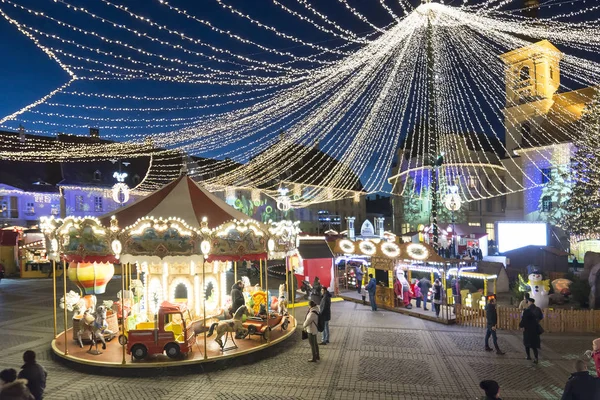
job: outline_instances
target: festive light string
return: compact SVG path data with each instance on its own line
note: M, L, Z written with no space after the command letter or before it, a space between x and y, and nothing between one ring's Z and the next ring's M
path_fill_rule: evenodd
M529 19L497 13L507 2L490 1L483 7L450 7L435 3L424 4L401 19L388 8L396 23L365 37L343 28L305 0L296 0L312 16L316 16L324 25L276 0L271 1L283 11L346 43L335 49L307 43L260 22L218 0L221 7L274 34L322 53L299 56L290 50L260 49L285 61L263 61L260 54L242 59L214 51L221 67L201 70L192 60L174 58L164 51L111 42L103 42L136 53L135 57L82 43L13 19L15 26L41 48L73 61L71 66L55 58L61 66L77 72L76 82L123 82L142 80L193 85L209 84L231 87L232 99L220 100L221 95L186 96L138 95L122 87L116 94L100 93L84 89L58 90L52 95L71 96L49 102L47 97L8 119L15 122L22 115L42 115L48 121L26 120L47 127L60 126L54 118L65 119L64 127L75 128L98 122L104 127L140 129L145 132L114 136L129 139L125 142L76 145L32 139L0 138L2 158L40 161L107 158L122 155L131 157L152 154L156 162L146 180L145 188L156 188L178 174L184 153L231 155L231 159L201 164L193 171L194 176L210 175L206 183L213 187L268 187L263 193L276 196L274 185L286 169L304 159L309 165L291 176L296 182L307 182L300 199L293 200L297 206L353 197L354 176L362 175L367 193L381 189L401 131L415 131L404 143L402 154L412 155L398 166L415 179L395 179L394 189L409 190L423 196L428 185L428 166L433 136L420 121L427 111L426 60L424 53L428 20L432 17L435 67L436 128L439 133L438 148L446 153L446 164L440 177L441 192L453 177L468 174L483 183L461 191L461 196L469 202L540 186L513 156L501 161L495 151L477 153L469 149L499 148L510 155L496 126L504 126L506 137L528 151L520 153L522 162L537 172L553 161L540 144L561 142L561 138L574 139L575 133L570 130L570 107L579 107L578 100L566 96L552 107L552 115L535 117L529 122L536 135L519 138L520 120L527 116L517 99L505 99L504 67L497 55L527 44L521 37L546 37L556 44L588 54L600 49L600 45L592 40L599 32L596 22L566 22L545 18L536 23ZM600 84L600 64L568 53L561 60L561 75L568 81L585 87ZM204 104L186 104L149 107L120 104L80 104L78 97L117 102L130 100L166 101L211 100ZM102 0L103 5L119 9L143 25L163 30L183 43L196 40L111 2ZM181 45L174 40L168 42L126 25L108 21L103 23L149 41L170 51ZM164 119L101 116L110 112L151 113L163 111L177 114ZM222 106L238 106L232 111L185 117L180 114ZM210 28L213 24L203 20L206 27L252 47L257 42ZM319 164L320 155L311 152L316 141L330 157ZM77 6L73 10L102 22L103 17ZM364 22L368 20L343 0L338 3ZM164 6L189 19L200 19L162 2ZM93 56L83 57L63 48L74 47ZM513 108L513 118L505 118L502 108ZM100 38L59 24L75 34ZM282 140L276 139L281 126L288 131ZM236 86L265 85L240 91ZM40 37L52 42L52 46L40 43ZM164 65L146 61L153 58L161 60ZM562 82L560 91L573 90ZM562 55L549 55L550 62ZM465 134L485 131L487 135ZM533 78L545 79L539 72ZM407 11L405 1L398 4ZM310 185L316 180L325 185ZM61 112L61 107L75 112ZM202 57L199 52L188 56Z

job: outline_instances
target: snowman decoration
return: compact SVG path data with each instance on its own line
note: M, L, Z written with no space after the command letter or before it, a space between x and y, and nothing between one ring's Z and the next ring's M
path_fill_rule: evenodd
M543 309L547 308L549 304L549 280L543 280L541 272L537 267L530 266L528 269L529 274L527 283L524 282L521 276L519 276L521 290L525 291L529 290L530 298L535 299L535 305L540 308Z

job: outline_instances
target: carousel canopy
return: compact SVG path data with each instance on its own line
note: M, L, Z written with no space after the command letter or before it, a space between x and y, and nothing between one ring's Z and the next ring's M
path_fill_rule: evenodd
M105 215L100 218L103 225L109 226L111 217L115 215L121 227L132 225L140 218L150 216L156 218L180 218L193 228L200 229L203 217L207 218L208 227L213 228L232 220L246 220L251 219L241 212L235 209L200 186L186 175L184 175L155 192L141 199L130 205Z

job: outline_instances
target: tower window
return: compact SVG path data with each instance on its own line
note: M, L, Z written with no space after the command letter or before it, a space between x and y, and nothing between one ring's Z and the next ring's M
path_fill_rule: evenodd
M552 207L552 201L551 196L544 196L542 199L542 212L547 212L551 211Z
M520 69L519 76L521 81L526 81L530 79L530 70L528 66L524 66Z

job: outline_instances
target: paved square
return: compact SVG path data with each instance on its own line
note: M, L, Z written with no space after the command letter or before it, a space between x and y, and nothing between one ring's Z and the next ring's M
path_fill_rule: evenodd
M493 379L499 382L503 399L559 399L575 359L591 346L594 335L543 335L542 341L541 363L537 367L525 360L520 333L498 332L500 345L508 354L501 356L483 351L484 330L442 325L386 311L371 312L369 307L347 302L333 303L331 327L331 344L320 348L322 361L317 364L306 363L310 355L308 343L301 340L299 333L281 345L248 359L232 359L218 365L190 368L186 370L163 370L124 376L117 373L113 376L62 364L51 357L50 342L53 336L52 307L52 282L48 280L3 280L0 284L0 328L2 332L0 343L0 368L19 368L23 351L33 349L49 372L46 399L84 400L135 399L145 400L182 399L248 400L385 399L476 399L482 394L478 386L480 380ZM113 298L120 285L118 278L110 282L107 296L99 296L99 301ZM307 309L297 309L296 314L301 321Z

